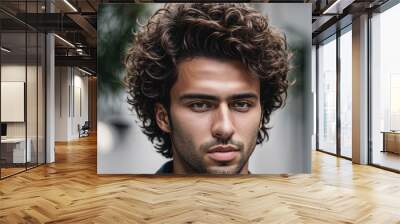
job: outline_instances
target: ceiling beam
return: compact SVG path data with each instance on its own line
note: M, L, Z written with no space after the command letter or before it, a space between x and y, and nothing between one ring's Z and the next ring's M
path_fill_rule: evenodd
M79 26L80 26L85 33L89 37L85 40L89 43L89 45L93 47L96 46L97 42L97 31L88 21L88 20L81 15L79 14L68 14L67 16L72 20Z
M345 9L355 1L356 0L336 0L326 8L323 12L323 14L342 14L344 10Z
M96 59L92 57L88 56L55 56L55 65L58 66L80 66L87 67L94 71L96 71Z

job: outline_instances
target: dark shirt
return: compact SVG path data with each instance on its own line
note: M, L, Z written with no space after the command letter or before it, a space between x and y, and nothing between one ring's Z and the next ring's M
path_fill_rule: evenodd
M173 160L171 160L165 163L159 168L155 174L159 175L168 174L173 174ZM249 174L252 174L250 173L252 172L248 171Z
M165 163L159 168L155 174L161 174L159 175L166 174L173 174L173 161L171 160Z

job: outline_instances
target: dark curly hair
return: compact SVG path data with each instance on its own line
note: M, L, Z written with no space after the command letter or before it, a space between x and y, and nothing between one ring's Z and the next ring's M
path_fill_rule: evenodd
M169 113L170 105L170 90L177 79L177 64L184 59L200 56L233 60L238 60L246 66L248 70L257 75L260 81L260 97L262 112L262 126L259 131L256 144L261 144L268 135L268 124L273 111L283 106L286 99L288 86L287 75L289 68L289 54L284 36L279 32L273 30L268 24L268 19L246 4L234 3L187 3L185 4L167 4L150 18L147 24L141 27L141 30L135 33L132 47L127 52L125 59L127 74L125 81L129 93L128 102L136 112L141 122L141 127L159 153L168 158L172 158L171 141L169 134L162 131L157 125L155 115L155 103L161 103Z

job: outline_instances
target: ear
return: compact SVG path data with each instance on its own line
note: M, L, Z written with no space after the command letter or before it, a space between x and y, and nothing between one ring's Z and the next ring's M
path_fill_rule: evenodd
M164 106L159 103L156 103L155 106L155 116L157 124L161 130L162 130L167 133L170 133L170 126L169 122L168 113L164 107Z

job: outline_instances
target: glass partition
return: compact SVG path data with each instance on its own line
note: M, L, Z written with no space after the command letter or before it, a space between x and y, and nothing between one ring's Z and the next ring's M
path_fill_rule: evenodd
M39 102L39 76L41 76L42 69L41 68L41 59L40 54L44 53L42 48L43 46L43 40L44 36L40 34L38 30L28 27L27 32L27 51L28 55L27 60L27 120L27 141L28 145L27 150L31 152L30 156L30 160L27 164L27 168L36 167L39 163L39 157L42 157L39 153L39 109L42 105ZM44 4L37 1L27 2L28 3L26 11L29 13L42 13ZM37 23L38 17L33 17L31 22ZM42 86L42 92L44 87Z
M333 36L319 45L317 55L318 53L318 125L318 135L317 139L318 145L318 149L327 152L336 154L336 84L336 36Z
M2 137L0 147L0 177L1 179L37 166L37 165L45 163L45 60L46 56L45 47L46 42L44 33L14 17L13 14L6 14L0 11L0 41L1 49L0 66L1 96L0 100L1 122L1 131ZM31 13L38 13L43 12L44 1L10 1L6 3L3 1L0 5L10 7L15 9L16 17L24 16L26 12Z
M38 33L38 63L37 67L38 71L37 80L37 103L38 101L37 110L37 129L38 133L37 134L37 161L39 165L45 163L45 157L46 159L45 150L45 95L46 91L45 90L46 87L45 82L45 69L46 61L45 63L46 57L45 47L46 41L44 33Z
M26 168L26 162L30 157L30 151L26 151L27 144L26 137L27 129L26 120L26 84L27 68L26 64L27 58L26 43L27 39L26 32L10 32L8 33L2 32L1 37L2 54L1 59L1 117L1 121L6 130L2 135L1 146L1 174L3 178L25 170Z
M38 37L37 32L33 32L29 31L27 34L27 53L28 51L27 60L27 96L26 100L27 108L26 106L27 114L27 147L28 153L30 150L29 157L27 163L28 169L37 165L37 158L38 156L37 151L38 147L37 140L37 126L38 119L37 118L38 114L37 107L38 103L37 100L38 90L37 86L38 72L38 65L37 67L38 59L38 51L37 47Z

